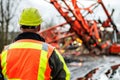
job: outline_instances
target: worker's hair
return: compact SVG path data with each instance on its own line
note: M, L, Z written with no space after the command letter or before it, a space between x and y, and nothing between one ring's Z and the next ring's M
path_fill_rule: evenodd
M20 28L27 29L34 29L38 27L34 26L31 26L21 25Z

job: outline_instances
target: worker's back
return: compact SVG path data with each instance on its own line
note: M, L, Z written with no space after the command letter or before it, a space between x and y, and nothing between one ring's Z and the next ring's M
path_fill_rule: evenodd
M50 78L50 71L51 71L49 67L47 67L48 63L48 59L52 52L51 53L50 51L52 51L52 49L50 50L47 44L39 41L33 40L19 40L14 43L10 45L7 54L5 51L3 52L1 57L3 57L1 58L5 60L2 60L3 71L4 74L2 74L8 78L13 79L18 79L35 80L44 80L45 78ZM49 54L48 52L48 48L49 49ZM50 79L46 79L48 80ZM46 74L46 77L45 76Z

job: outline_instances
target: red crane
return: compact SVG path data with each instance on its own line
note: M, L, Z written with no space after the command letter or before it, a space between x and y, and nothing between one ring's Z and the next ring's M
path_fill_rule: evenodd
M56 9L66 21L65 23L55 26L52 27L41 32L39 33L47 40L45 41L57 47L58 48L60 48L59 43L61 42L65 42L63 43L67 46L73 41L77 38L81 39L86 48L91 52L92 50L93 52L95 48L96 49L100 51L101 51L108 47L108 41L107 41L103 43L100 41L103 39L101 39L99 31L100 31L97 25L99 23L95 20L86 20L81 12L81 10L88 10L89 14L92 14L92 10L89 9L94 6L96 7L95 8L99 5L95 6L96 4L94 4L87 8L80 8L77 3L77 0L70 0L72 1L66 0L60 0L62 1L56 0L50 0L50 2ZM113 29L117 32L118 32L117 28L110 16L102 1L103 0L98 0L98 2L96 3L100 4L105 12L106 15L108 19L107 18L107 23L111 23L112 26L113 24ZM69 31L65 32L63 32L57 31L57 28L65 25L68 24L70 25L70 27ZM65 41L64 41L66 37L70 37L73 39L68 43ZM59 3L61 2L67 7L63 7L63 5ZM109 49L112 51L111 49L114 49L112 48ZM104 25L103 27L105 27ZM119 50L118 52L120 52ZM71 14L73 15L70 15Z

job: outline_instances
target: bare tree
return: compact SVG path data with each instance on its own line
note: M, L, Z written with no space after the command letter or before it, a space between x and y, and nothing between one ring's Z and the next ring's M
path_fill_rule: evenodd
M8 39L9 35L8 37L10 23L13 18L14 18L18 8L19 3L20 5L21 0L0 0L0 53L3 48L3 46L8 44L9 43Z

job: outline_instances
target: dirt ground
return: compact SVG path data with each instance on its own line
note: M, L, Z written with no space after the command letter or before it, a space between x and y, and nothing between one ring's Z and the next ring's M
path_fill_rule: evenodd
M73 56L73 55L68 58L71 60L66 60L67 62L67 64L70 70L71 74L71 80L77 80L77 78L84 77L87 73L96 68L102 67L106 68L110 68L108 67L118 64L120 64L120 55L108 55L110 56L106 55L108 56L104 55L98 55L100 56L92 55L93 56L89 55L85 55ZM96 80L98 80L97 78Z

